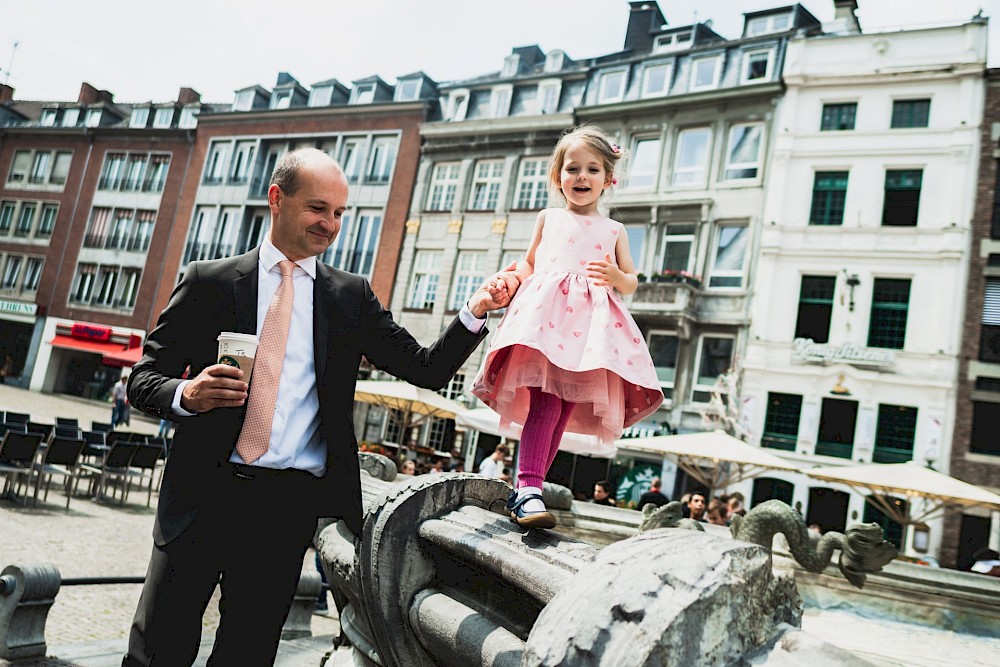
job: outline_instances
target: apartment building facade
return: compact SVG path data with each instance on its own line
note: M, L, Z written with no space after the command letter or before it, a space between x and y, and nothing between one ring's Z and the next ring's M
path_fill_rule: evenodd
M783 78L787 89L777 112L772 168L768 179L749 337L743 368L742 421L752 441L804 467L908 462L949 473L961 344L961 327L968 268L979 153L987 25L976 19L958 26L863 34L851 26L837 34L792 38L787 51ZM860 493L842 485L821 483L799 474L774 473L760 477L742 489L751 501L775 496L799 508L809 523L837 531L856 521L877 521L905 553L938 558L944 545L940 515L907 532ZM883 500L918 515L924 510L922 500L889 495Z

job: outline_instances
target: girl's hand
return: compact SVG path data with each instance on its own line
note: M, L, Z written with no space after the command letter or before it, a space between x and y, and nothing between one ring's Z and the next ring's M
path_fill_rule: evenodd
M624 292L631 286L630 279L635 277L620 270L616 264L612 262L610 254L606 253L604 260L597 260L589 262L587 266L587 274L588 278L595 279L595 286L608 286L613 287L620 292Z

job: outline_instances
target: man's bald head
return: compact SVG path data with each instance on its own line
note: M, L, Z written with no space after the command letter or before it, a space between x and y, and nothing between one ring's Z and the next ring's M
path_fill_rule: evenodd
M286 195L294 196L300 187L299 176L302 168L306 166L323 166L331 164L343 175L343 171L337 162L326 153L318 149L309 147L297 149L287 153L278 160L271 177L270 184L278 186Z

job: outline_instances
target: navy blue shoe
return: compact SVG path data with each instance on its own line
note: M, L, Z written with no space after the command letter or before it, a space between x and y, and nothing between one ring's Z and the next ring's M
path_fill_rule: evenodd
M556 523L555 517L547 511L543 511L529 512L524 510L524 504L528 501L534 499L543 502L542 496L538 494L530 494L516 501L510 508L510 515L512 520L519 526L529 529L550 529L555 527Z
M506 504L506 509L508 513L512 512L517 500L517 491L515 490L509 494Z

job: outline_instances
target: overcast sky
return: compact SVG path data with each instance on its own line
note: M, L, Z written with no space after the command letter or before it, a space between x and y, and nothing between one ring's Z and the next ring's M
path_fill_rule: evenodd
M0 81L15 87L16 100L75 100L82 81L112 92L118 102L173 101L182 85L196 89L206 102L232 102L233 90L259 83L270 90L279 71L287 71L306 86L332 77L347 82L377 73L392 84L396 77L421 69L437 81L456 80L499 70L512 47L537 44L545 51L560 48L578 60L621 49L629 10L627 0L193 0L0 0ZM1000 64L1000 0L860 0L859 18L864 31L965 21L981 10L994 19L990 39L990 66ZM669 25L679 26L710 18L716 31L729 39L740 36L743 12L791 4L792 0L660 0ZM802 4L822 21L833 18L833 0L804 0Z

